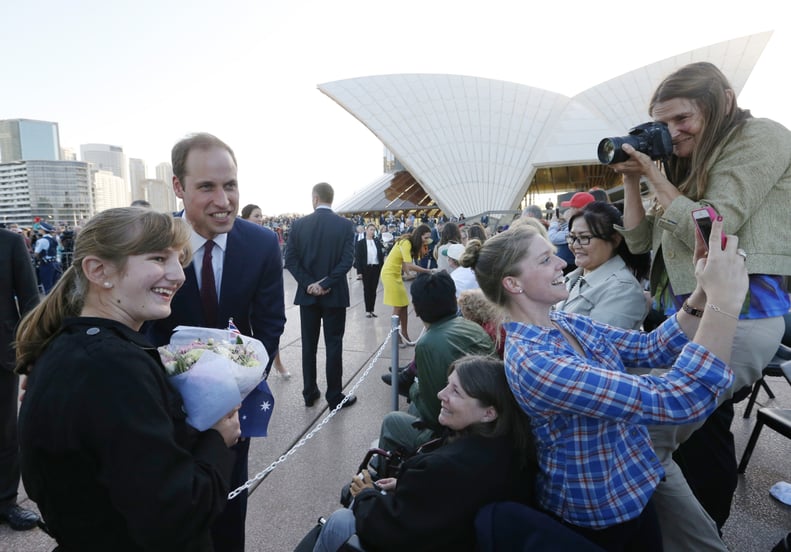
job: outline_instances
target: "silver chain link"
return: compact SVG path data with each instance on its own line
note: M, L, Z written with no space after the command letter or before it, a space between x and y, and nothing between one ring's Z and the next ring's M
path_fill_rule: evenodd
M397 329L392 329L388 334L385 340L375 354L369 365L360 377L353 385L344 399L332 410L327 415L316 427L304 436L293 446L265 469L257 474L251 479L247 480L244 484L230 492L228 496L228 500L232 500L242 492L261 480L300 448L329 422L347 401L350 395L360 386L381 356L390 340Z

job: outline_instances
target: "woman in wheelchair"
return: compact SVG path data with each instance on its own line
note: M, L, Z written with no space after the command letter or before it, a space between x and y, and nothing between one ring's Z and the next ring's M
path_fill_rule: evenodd
M427 551L438 550L473 551L476 545L474 522L477 512L488 503L503 501L531 502L536 463L528 419L517 405L508 387L502 361L480 356L466 356L451 364L447 386L437 394L442 403L438 422L450 431L442 446L432 451L412 457L404 463L397 479L387 478L373 482L366 469L352 479L351 490L354 499L349 509L338 510L329 517L320 533L313 551L336 552L355 532L366 551Z

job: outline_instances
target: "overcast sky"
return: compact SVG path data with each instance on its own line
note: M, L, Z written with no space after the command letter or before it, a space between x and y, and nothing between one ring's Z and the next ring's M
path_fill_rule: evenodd
M738 101L742 106L791 127L791 105L788 94L791 23L787 1L678 1L642 2L466 0L287 0L134 0L32 0L6 1L0 7L2 58L0 88L0 119L27 118L59 122L61 145L78 151L82 143L104 143L122 146L127 156L145 159L151 177L156 164L169 160L170 147L187 132L206 131L218 135L237 151L242 204L258 203L266 214L310 211L310 187L322 180L335 186L337 201L344 200L382 174L382 145L362 124L317 89L318 84L346 78L393 73L452 73L512 81L572 96L600 82L661 59L721 41L770 30L775 32Z

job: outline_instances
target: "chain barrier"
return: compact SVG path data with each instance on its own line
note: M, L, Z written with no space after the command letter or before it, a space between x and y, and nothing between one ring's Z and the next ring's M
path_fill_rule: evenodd
M408 339L404 337L403 333L398 328L398 333L400 338L402 342L411 347L417 346L416 345L416 344L425 332L427 327L423 326L419 335L418 338L413 341L409 341Z
M386 338L363 373L350 389L342 401L335 408L331 410L319 424L304 436L285 453L263 470L255 475L252 479L248 479L245 483L228 494L228 500L232 500L242 492L250 488L256 483L261 481L281 463L291 456L327 424L343 406L354 392L363 382L383 353L386 347L396 330L391 329Z

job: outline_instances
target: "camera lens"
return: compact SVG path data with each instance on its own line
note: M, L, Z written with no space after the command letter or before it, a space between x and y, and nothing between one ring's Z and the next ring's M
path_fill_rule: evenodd
M628 143L639 150L639 143L633 136L626 136L622 137L614 137L602 139L599 144L597 152L599 161L603 164L611 164L625 162L630 158L622 149L623 144Z
M611 139L605 137L600 143L598 147L598 157L599 161L603 164L611 164L616 150L615 145Z

